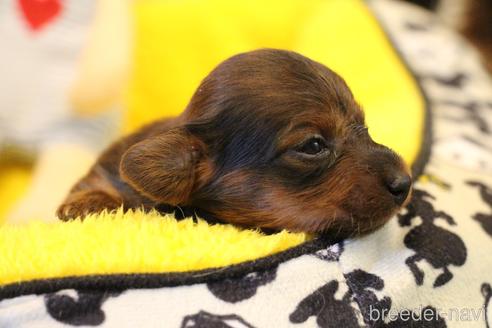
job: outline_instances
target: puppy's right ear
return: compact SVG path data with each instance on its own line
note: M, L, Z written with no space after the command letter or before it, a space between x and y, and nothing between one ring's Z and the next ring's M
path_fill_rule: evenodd
M187 205L194 189L205 182L210 178L210 162L206 154L206 147L199 139L191 135L182 128L178 128L165 133L142 141L129 148L122 157L120 164L120 175L123 180L143 195L157 202L172 205Z

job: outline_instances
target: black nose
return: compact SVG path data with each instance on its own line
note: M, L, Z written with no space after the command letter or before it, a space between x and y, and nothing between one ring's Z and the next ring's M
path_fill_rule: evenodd
M388 190L393 196L395 201L398 205L402 205L406 199L410 190L412 182L410 176L403 174L398 174L388 180L386 185Z

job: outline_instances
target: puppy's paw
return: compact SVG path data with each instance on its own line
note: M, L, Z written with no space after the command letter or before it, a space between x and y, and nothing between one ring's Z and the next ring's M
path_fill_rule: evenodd
M91 191L77 192L70 195L62 205L58 208L57 213L58 218L64 221L66 221L77 218L83 218L90 214L99 213L105 210L111 211L119 208L122 204L122 202L114 197L103 191Z

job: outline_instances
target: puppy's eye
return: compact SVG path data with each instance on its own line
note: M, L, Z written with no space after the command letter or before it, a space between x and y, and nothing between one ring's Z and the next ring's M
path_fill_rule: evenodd
M297 150L298 152L310 155L315 155L319 154L323 152L328 148L324 139L320 137L313 137L308 140L300 146Z

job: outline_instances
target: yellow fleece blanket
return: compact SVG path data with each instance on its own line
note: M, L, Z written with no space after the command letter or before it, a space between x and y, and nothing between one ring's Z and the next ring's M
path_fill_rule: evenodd
M396 149L410 165L418 156L423 128L424 114L424 101L415 82L375 19L360 0L232 1L222 0L200 1L192 0L172 1L140 1L135 6L136 38L134 72L127 98L129 108L126 123L127 132L157 117L178 114L183 109L202 78L219 62L236 53L263 47L291 49L329 66L344 77L365 110L370 133L376 140ZM301 243L307 239L307 235L284 232L268 236L255 231L243 231L230 226L215 226L189 220L178 222L170 217L160 217L157 213L146 214L129 212L98 215L81 222L49 224L34 222L22 227L3 226L0 230L0 284L44 278L116 273L185 271L224 266L269 255ZM29 169L5 166L0 172L0 218L17 196L21 195L29 178Z

